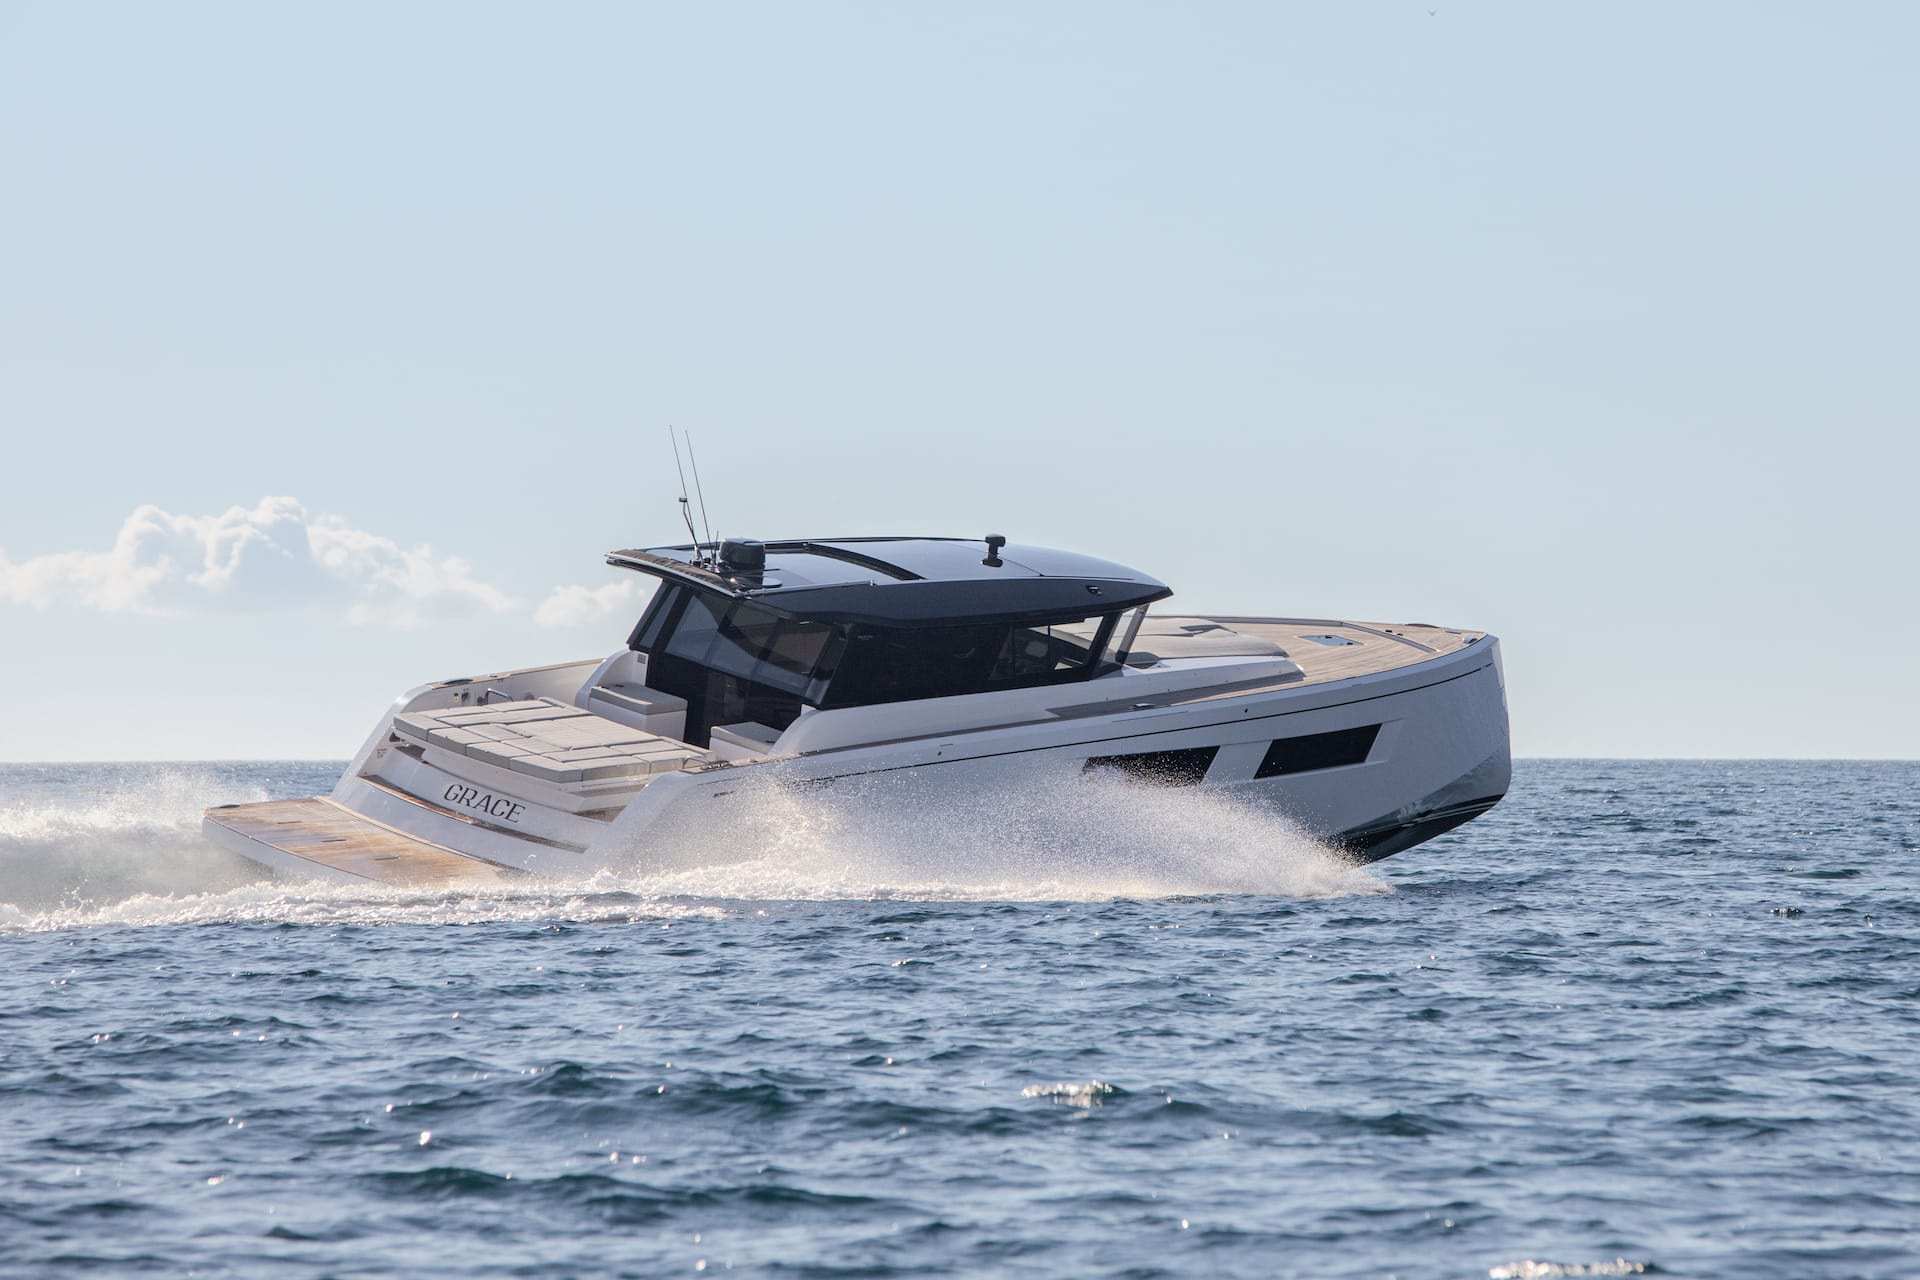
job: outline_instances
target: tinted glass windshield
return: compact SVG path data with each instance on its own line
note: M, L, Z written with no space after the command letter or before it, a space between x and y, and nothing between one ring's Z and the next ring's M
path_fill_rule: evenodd
M804 695L816 677L816 669L832 635L832 628L824 624L786 619L751 604L704 593L692 593L684 611L667 639L666 652L705 667Z
M648 684L684 696L705 687L700 671L742 682L743 696L788 699L780 708L755 701L755 717L768 724L790 722L802 705L847 707L1033 687L1086 679L1112 666L1110 649L1117 613L1023 625L986 621L953 626L901 628L803 621L784 617L750 601L682 587L672 608L655 608L636 631L635 640L657 641L658 651L649 665ZM747 714L731 707L736 699L716 693L702 701L713 703L713 716Z
M1015 626L1002 622L931 628L898 629L852 626L823 705L843 707L1032 687L1090 678L1098 669L1093 655L1111 632L1113 615L1030 626Z

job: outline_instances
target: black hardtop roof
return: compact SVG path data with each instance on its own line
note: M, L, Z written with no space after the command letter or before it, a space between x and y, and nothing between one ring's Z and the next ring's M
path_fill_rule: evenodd
M763 573L737 573L720 564L715 544L688 544L610 552L608 563L744 599L783 615L812 621L862 623L892 627L928 627L972 622L1064 620L1124 609L1167 597L1172 590L1152 577L1106 560L1055 549L1008 543L991 557L985 540L923 537L861 537L767 541Z

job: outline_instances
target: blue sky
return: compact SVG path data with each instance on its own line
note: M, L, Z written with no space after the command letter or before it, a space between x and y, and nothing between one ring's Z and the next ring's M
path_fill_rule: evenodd
M1174 584L1179 608L1437 622L1495 630L1505 641L1516 750L1529 755L1920 757L1914 497L1920 411L1920 180L1911 159L1920 10L1897 6L1426 4L1318 5L169 6L0 4L0 262L0 648L11 671L0 759L347 756L394 693L427 679L599 654L620 644L635 606L599 553L677 536L668 423L692 428L716 521L730 534L997 533L1131 561Z

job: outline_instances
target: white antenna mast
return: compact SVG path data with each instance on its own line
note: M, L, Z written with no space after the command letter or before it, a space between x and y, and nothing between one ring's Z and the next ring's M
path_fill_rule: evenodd
M697 463L692 446L690 432L686 436L689 463L693 471L695 483L695 491L701 510L701 525L707 536L707 540L710 545L714 542L708 519ZM716 557L718 550L716 544L715 551Z
M681 462L678 440L670 423L669 434L675 457L677 470L679 474L681 490L678 500L683 520L688 528L690 539L694 544L695 557L697 561L700 539L695 530L691 519L684 467ZM689 452L691 446L689 437Z

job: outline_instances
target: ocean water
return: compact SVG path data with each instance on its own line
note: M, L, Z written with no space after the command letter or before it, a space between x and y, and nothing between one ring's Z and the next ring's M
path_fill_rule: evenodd
M1509 800L1475 824L1370 868L1354 868L1278 823L1190 793L1115 792L1094 807L993 805L937 815L770 809L716 862L655 874L615 865L579 881L484 895L355 890L268 879L197 837L204 804L325 791L339 765L0 765L0 1274L116 1276L956 1276L1539 1277L1639 1274L1703 1277L1920 1277L1920 763L1520 762Z

